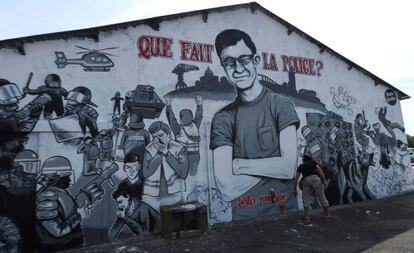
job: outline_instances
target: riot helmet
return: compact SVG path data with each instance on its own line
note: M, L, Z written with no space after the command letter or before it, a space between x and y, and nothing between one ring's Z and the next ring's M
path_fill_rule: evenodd
M24 172L30 174L36 174L40 173L40 161L38 158L38 154L31 150L21 150L16 156L14 160L14 167L21 167Z

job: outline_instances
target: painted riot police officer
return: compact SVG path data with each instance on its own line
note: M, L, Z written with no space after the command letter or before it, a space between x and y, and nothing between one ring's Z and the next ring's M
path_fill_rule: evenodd
M4 194L6 202L4 208L6 209L4 214L13 221L20 230L21 245L21 250L25 252L32 249L35 242L33 237L34 229L34 224L36 220L35 213L36 187L40 169L40 162L36 153L31 150L23 150L17 154L14 160L13 167L10 171L3 171L0 175L0 185Z
M9 170L12 166L12 162L17 153L24 148L24 144L28 139L28 135L34 128L45 105L53 99L48 94L44 93L39 95L25 106L19 110L19 102L23 97L23 96L16 84L12 83L4 79L0 79L0 169L4 169Z
M80 222L90 216L90 210L88 205L83 205L80 209L77 205L75 200L69 192L68 189L71 183L71 177L73 177L73 171L68 158L58 157L52 157L46 160L43 165L42 172L45 178L42 189L37 193L36 200L36 214L37 218L36 227L36 237L40 250L51 251L80 246L83 244L83 234Z
M83 153L84 154L83 159L83 172L84 176L87 176L97 174L97 161L99 158L100 153L98 145L91 137L87 136L84 140L82 144L78 147L77 152L79 154Z
M61 85L61 80L58 74L48 74L44 81L45 85L40 86L36 89L30 89L26 87L22 90L26 94L36 95L45 93L49 95L53 99L45 105L44 112L44 118L51 119L54 113L59 117L64 115L64 109L62 97L67 97L68 93Z
M7 252L11 253L20 252L20 246L21 238L19 230L13 221L7 217L3 216L0 216L0 252Z
M99 159L102 161L108 161L112 159L113 157L112 148L113 150L113 138L114 132L115 131L111 130L104 129L98 132L100 133L95 137L95 141L98 143L99 149Z
M69 92L66 98L67 102L65 106L65 115L70 115L77 114L79 118L79 123L84 135L86 132L86 127L88 127L91 134L93 138L99 134L96 120L97 122L98 112L93 108L98 106L91 101L92 95L90 89L82 86L78 86Z

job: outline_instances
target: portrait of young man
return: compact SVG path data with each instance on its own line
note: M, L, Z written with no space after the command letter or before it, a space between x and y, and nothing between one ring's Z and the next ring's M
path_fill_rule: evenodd
M280 209L268 198L271 192L277 192L288 209L297 209L297 203L292 193L292 184L297 158L297 140L296 131L299 126L299 120L294 105L288 98L276 93L265 87L260 83L257 71L260 63L260 57L257 53L256 47L249 35L239 30L232 29L223 31L217 35L215 42L216 50L227 78L237 91L237 95L234 101L220 110L214 115L211 127L210 148L213 152L213 169L217 186L224 201L232 202L233 220L256 217L262 215L278 213Z

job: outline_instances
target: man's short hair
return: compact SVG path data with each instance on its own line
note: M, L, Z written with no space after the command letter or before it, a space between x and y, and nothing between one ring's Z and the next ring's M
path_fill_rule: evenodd
M244 41L246 45L252 52L252 54L256 54L256 47L250 36L246 33L242 31L235 29L229 29L221 32L216 36L215 43L216 52L217 52L219 59L221 56L222 50L230 46L236 45L240 40Z
M140 163L141 161L141 160L140 156L139 156L135 154L130 154L126 155L124 159L124 163L132 163L136 162Z
M129 187L125 184L119 184L118 188L112 193L112 197L113 199L117 199L118 197L122 196L126 198L130 197L130 187Z
M303 158L303 162L313 161L312 157L308 155L304 155Z
M148 130L151 135L161 130L162 131L169 135L171 134L171 132L170 127L166 124L160 121L155 121L157 122L152 123L149 128Z

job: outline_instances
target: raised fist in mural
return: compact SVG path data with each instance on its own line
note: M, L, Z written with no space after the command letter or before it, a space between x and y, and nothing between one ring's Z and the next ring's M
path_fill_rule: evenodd
M202 100L203 100L201 95L197 95L195 98L195 101L196 105L201 105L202 104Z

